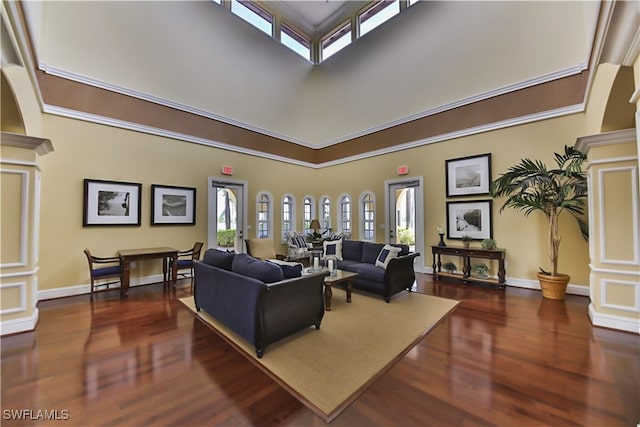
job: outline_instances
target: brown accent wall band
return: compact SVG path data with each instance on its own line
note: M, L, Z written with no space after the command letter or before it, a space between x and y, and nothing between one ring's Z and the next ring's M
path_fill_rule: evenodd
M313 149L229 124L147 101L48 74L38 69L37 76L43 99L46 104L104 117L189 135L267 154L289 158L293 160L317 164L338 160L342 158L354 156L452 132L560 108L583 103L588 76L587 71L571 76L494 97L399 125L320 149Z

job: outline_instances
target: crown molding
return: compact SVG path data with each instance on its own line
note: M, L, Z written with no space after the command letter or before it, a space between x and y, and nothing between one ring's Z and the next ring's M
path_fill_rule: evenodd
M574 147L583 152L588 152L590 148L636 141L636 129L633 128L608 132L592 135L578 137Z
M324 148L373 133L413 121L494 97L552 81L579 74L587 68L587 64L580 64L530 79L484 92L411 115L350 134L341 137L324 143L313 143L275 132L234 119L139 91L50 66L43 62L39 62L39 69L46 73L51 75L135 98L221 122L268 136L309 148L315 149ZM49 105L48 108L55 108Z
M163 129L111 118L56 106L45 104L43 111L46 113L69 118L81 120L98 124L124 129L183 141L239 153L251 155L301 166L314 168L318 165L281 156L274 155L260 151L248 149L212 140L197 137L192 135L170 131Z

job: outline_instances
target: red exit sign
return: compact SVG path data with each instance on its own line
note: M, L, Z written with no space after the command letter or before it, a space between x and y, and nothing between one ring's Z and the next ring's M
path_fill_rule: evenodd
M222 166L221 171L222 174L225 175L232 175L233 173L233 167L229 166Z
M408 166L399 166L397 169L397 174L400 175L405 175L409 173L409 169Z

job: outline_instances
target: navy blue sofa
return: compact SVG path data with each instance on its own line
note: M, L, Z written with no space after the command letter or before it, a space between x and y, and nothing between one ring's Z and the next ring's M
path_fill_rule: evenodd
M319 329L324 313L323 285L325 272L286 279L285 274L292 276L300 274L270 262L256 259L246 254L229 253L209 248L205 253L202 261L194 261L195 278L194 291L195 306L198 311L203 310L232 330L255 347L257 356L262 357L268 345L311 326Z
M398 256L389 260L386 268L374 265L386 244L351 240L342 240L342 260L337 261L338 269L354 272L359 274L352 282L353 287L381 295L388 304L392 296L406 289L410 291L415 280L414 259L420 255L416 252L410 253L408 245L390 245L401 249Z

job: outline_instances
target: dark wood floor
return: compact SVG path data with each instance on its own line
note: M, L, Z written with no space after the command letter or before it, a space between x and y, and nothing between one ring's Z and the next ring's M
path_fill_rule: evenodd
M357 400L330 424L337 426L532 426L635 426L640 420L640 336L591 326L587 314L588 298L569 295L565 301L544 300L539 292L508 287L505 292L487 288L432 282L430 276L419 275L417 291L462 301L461 305ZM92 305L86 295L40 302L40 321L35 331L2 338L1 344L2 426L46 423L9 420L11 410L31 410L29 417L38 418L38 410L59 411L53 414L69 420L52 423L58 425L189 426L204 425L321 426L326 424L192 315L177 299L190 294L188 282L180 282L176 291L164 291L161 284L132 288L128 300L120 302L117 290L98 295Z

